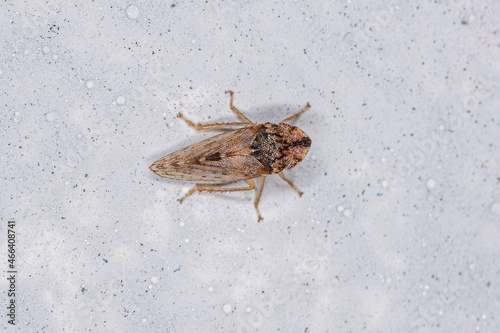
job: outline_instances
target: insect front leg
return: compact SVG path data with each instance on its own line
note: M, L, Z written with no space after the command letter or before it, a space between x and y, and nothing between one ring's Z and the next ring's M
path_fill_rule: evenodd
M280 172L278 173L280 177L292 187L299 195L299 197L302 196L303 192L299 191L293 184L291 181L286 178L283 172Z
M292 120L296 118L306 110L310 108L311 107L309 103L307 103L306 107L305 107L301 110L295 114L283 120L282 123Z

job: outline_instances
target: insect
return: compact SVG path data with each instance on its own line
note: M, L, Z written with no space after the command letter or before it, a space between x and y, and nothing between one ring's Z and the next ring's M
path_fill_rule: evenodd
M230 108L244 121L240 122L201 124L194 124L180 113L176 116L181 118L190 126L198 130L204 130L221 129L233 127L244 127L225 132L174 152L154 162L150 167L153 172L162 177L173 179L198 182L227 183L243 180L249 185L245 187L223 187L216 184L198 184L179 200L181 204L185 199L196 192L221 192L248 191L256 189L254 178L260 177L261 183L254 205L258 215L258 221L262 220L258 207L267 175L277 174L286 182L301 196L302 194L284 174L283 170L292 168L304 159L311 146L311 139L300 128L284 123L296 118L310 107L309 103L301 110L277 124L270 123L256 124L243 115L233 104L233 92L229 90L230 98Z

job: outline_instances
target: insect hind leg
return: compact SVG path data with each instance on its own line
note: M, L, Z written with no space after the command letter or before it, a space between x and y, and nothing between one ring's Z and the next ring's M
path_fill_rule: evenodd
M181 203L189 196L197 192L225 192L242 191L246 191L253 190L256 188L255 183L252 179L244 180L248 183L248 187L243 187L229 188L220 186L212 185L196 184L194 188L190 190L187 194L180 199L177 200Z
M222 123L200 124L196 124L192 122L185 117L180 113L178 113L177 117L182 119L191 127L198 131L203 130L219 129L223 128L239 126L248 126L253 125L253 123L241 122Z
M295 114L281 121L283 123L294 119L298 117L305 111L311 107L309 103L309 101L306 106L298 112Z
M197 192L223 192L244 191L248 191L256 189L255 183L253 179L248 179L244 181L246 181L249 187L242 187L230 188L213 185L208 185L196 184L194 188L192 189L185 195L180 199L177 200L181 203L189 196ZM265 178L263 175L261 178L261 186L256 200L254 204L256 210L258 215L258 221L262 220L258 207L259 200L262 193Z
M250 119L249 119L233 105L233 99L234 91L228 91L230 95L230 106L231 110L237 114L244 122L217 123L205 124L199 124L201 123L196 124L189 120L180 113L177 114L177 117L182 119L191 127L198 131L203 130L219 129L238 126L242 126L242 127L255 125Z

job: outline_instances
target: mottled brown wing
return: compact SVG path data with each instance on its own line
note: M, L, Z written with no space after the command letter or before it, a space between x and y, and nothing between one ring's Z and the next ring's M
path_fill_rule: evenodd
M154 172L160 176L168 178L190 181L225 182L255 178L263 175L270 174L270 170L265 167L252 156L253 151L251 147L259 130L259 125L235 130L220 134L179 150L164 157L155 162L150 168Z

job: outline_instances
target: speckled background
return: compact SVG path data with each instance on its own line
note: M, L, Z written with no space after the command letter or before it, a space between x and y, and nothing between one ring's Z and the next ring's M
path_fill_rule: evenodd
M429 2L373 1L51 1L6 1L0 4L0 154L1 163L0 236L2 275L0 285L2 308L7 307L7 220L16 220L16 326L11 326L3 314L1 325L13 332L499 332L500 312L500 2L494 0ZM180 205L177 200L194 184L156 177L147 167L157 158L215 133L196 132L174 116L180 111L195 122L236 121L236 116L230 111L228 89L235 90L235 105L252 120L278 122L310 102L313 107L293 122L311 136L313 145L306 159L286 174L304 193L301 198L277 176L268 177L259 208L264 218L259 224L252 204L256 193L195 194Z

